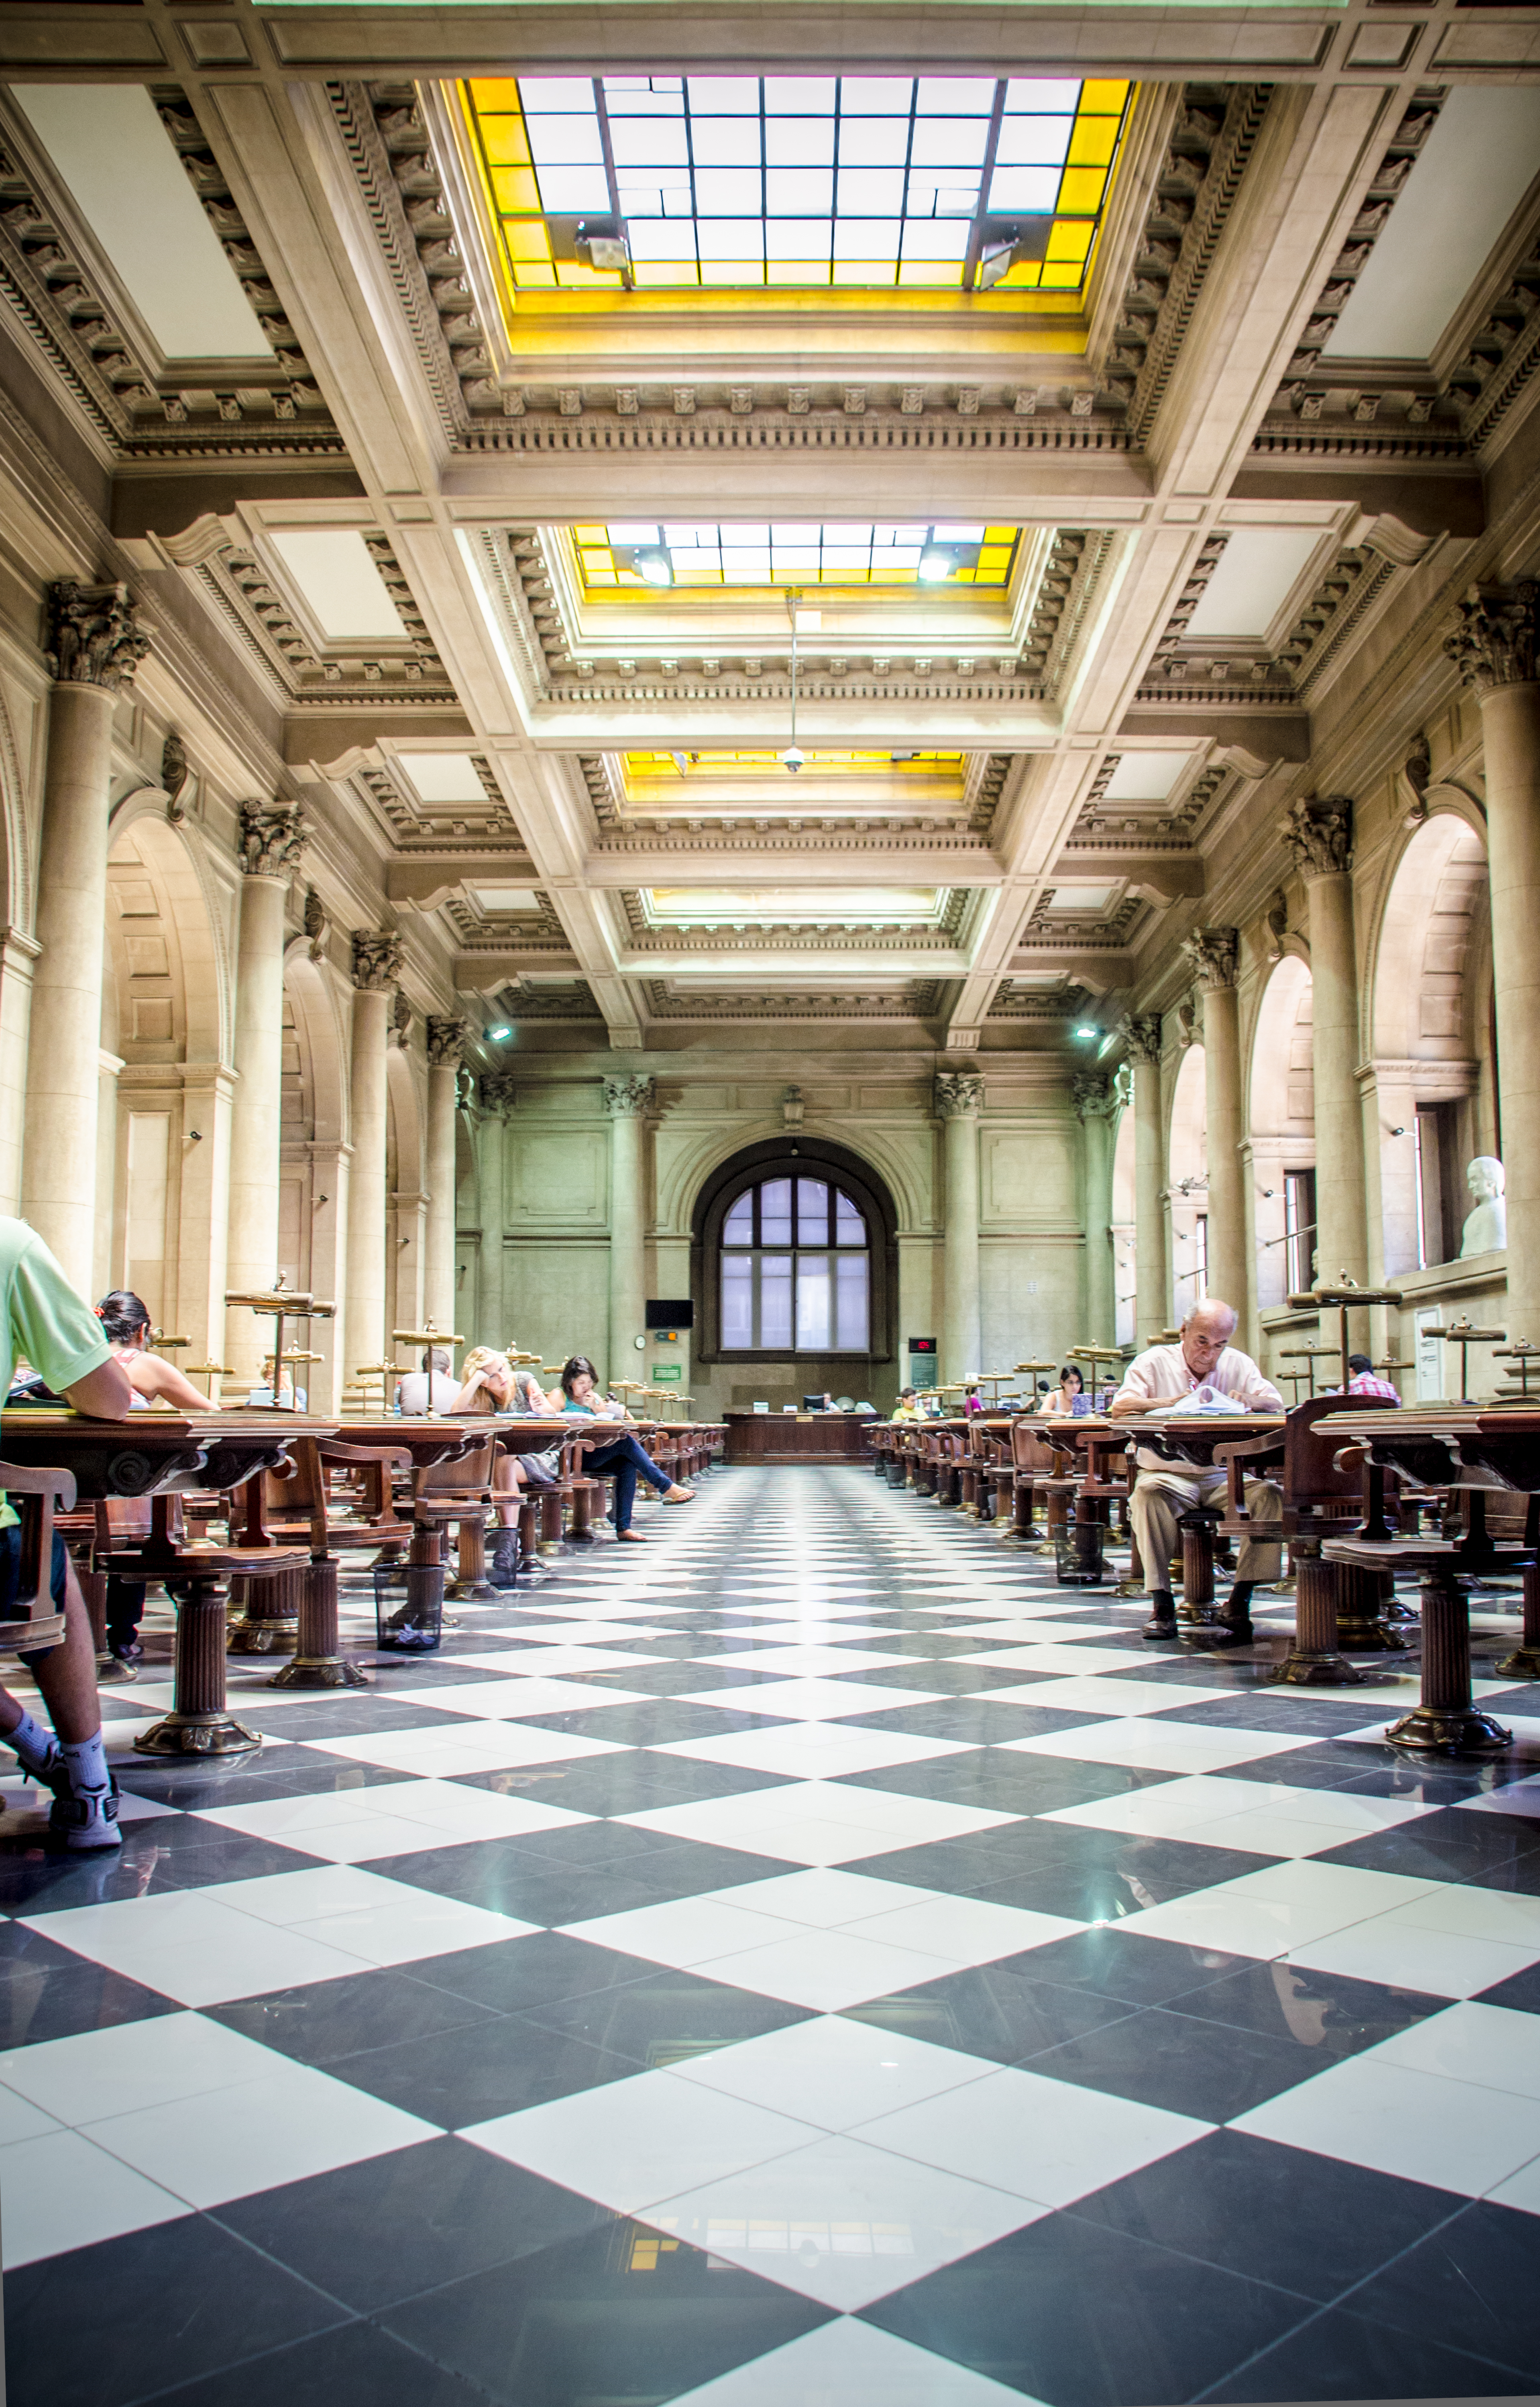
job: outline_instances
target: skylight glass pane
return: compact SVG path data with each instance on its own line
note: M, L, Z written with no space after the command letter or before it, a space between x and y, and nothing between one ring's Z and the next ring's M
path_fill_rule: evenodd
M938 522L933 525L778 523L771 527L616 522L605 527L575 527L573 540L586 593L619 599L644 591L655 605L664 591L634 566L636 549L665 551L676 587L834 586L915 585L924 563L926 585L934 591L951 584L1000 589L1009 586L1019 549L1019 529L974 522ZM915 272L956 278L966 226L907 226L904 239L930 247L916 256Z
M993 288L1076 290L1084 280L1132 89L1123 81L973 78L653 77L491 78L465 87L513 292L591 287L663 292L714 288L973 287L985 216L1051 218L1046 257L1017 258ZM631 267L593 269L574 221L587 218L593 232L624 235ZM960 228L958 238L914 234L939 225Z

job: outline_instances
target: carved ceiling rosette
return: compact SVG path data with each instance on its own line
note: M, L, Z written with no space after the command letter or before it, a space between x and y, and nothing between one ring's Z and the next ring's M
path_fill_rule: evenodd
M1526 578L1510 588L1473 585L1459 606L1458 618L1443 647L1467 684L1480 695L1502 686L1535 682L1540 653L1540 580Z
M961 1118L977 1118L982 1111L984 1101L984 1084L982 1076L975 1071L948 1070L936 1073L934 1079L934 1111L937 1118L944 1120Z
M136 626L136 606L124 584L90 586L67 580L52 583L48 590L48 628L46 656L50 673L57 682L92 684L114 693L132 679L139 662L150 648L150 638Z
M241 804L238 850L243 876L285 880L299 865L311 831L298 805L266 805L254 801Z
M603 1096L606 1112L612 1118L642 1117L653 1107L656 1082L649 1075L627 1075L604 1078Z
M1239 933L1235 927L1209 927L1198 931L1182 939L1180 949L1191 966L1203 989L1208 991L1234 987L1237 980Z
M1333 796L1325 799L1297 797L1289 806L1279 832L1296 870L1307 878L1346 873L1351 868L1353 845L1353 804L1348 797Z
M360 991L383 992L394 983L401 968L403 954L402 938L393 931L355 931L351 937L352 959L351 976L354 987Z
M469 1021L463 1017L429 1015L426 1021L426 1042L430 1067L458 1069L462 1062L469 1033Z

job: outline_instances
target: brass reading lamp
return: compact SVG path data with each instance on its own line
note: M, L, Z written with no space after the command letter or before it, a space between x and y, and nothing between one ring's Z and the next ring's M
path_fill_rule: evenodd
M211 1360L204 1362L186 1365L186 1374L190 1376L207 1375L209 1381L209 1402L216 1405L219 1402L216 1383L224 1376L234 1375L234 1366L229 1366Z
M1020 1360L1014 1367L1014 1374L1027 1374L1032 1375L1034 1384L1026 1407L1028 1411L1037 1410L1039 1401L1035 1387L1036 1376L1055 1373L1060 1366L1054 1360Z
M1123 1360L1123 1349L1119 1346L1107 1346L1084 1344L1072 1346L1068 1349L1067 1359L1073 1361L1088 1361L1091 1367L1092 1404L1095 1401L1095 1389L1098 1384L1097 1366L1102 1363L1121 1364Z
M406 1343L429 1348L443 1347L452 1351L463 1345L463 1337L458 1333L439 1332L430 1316L421 1330L396 1329L392 1332L392 1344Z
M225 1304L248 1307L260 1317L272 1317L276 1323L272 1353L276 1363L283 1358L285 1321L296 1317L308 1325L313 1318L333 1317L335 1303L319 1302L310 1291L288 1289L283 1273L279 1273L271 1289L248 1292L226 1292ZM274 1407L282 1409L278 1402L278 1374L275 1369Z
M151 1350L160 1351L173 1350L190 1346L193 1341L190 1336L171 1335L157 1328L153 1328L150 1332L150 1345Z
M392 1359L374 1364L355 1366L353 1375L355 1380L372 1386L377 1379L381 1387L378 1409L381 1415L385 1412L387 1383L404 1375L403 1368ZM374 1408L373 1398L365 1396L365 1409L372 1412Z
M1320 1284L1306 1292L1290 1294L1286 1299L1290 1309L1307 1309L1313 1304L1319 1310L1336 1306L1339 1316L1340 1387L1346 1392L1349 1379L1348 1360L1349 1349L1348 1318L1350 1311L1371 1305L1400 1305L1404 1299L1401 1290L1361 1287L1344 1269L1335 1284Z
M1334 1344L1305 1346L1280 1349L1279 1360L1305 1360L1309 1368L1305 1373L1290 1371L1281 1374L1290 1379L1295 1386L1302 1377L1308 1377L1308 1396L1313 1399L1317 1392L1317 1385L1315 1366L1317 1360L1329 1358L1336 1361L1340 1350Z
M1472 1344L1503 1344L1508 1334L1504 1330L1477 1328L1462 1316L1447 1328L1431 1328L1419 1332L1459 1346L1461 1352L1461 1403L1473 1402L1468 1393L1468 1351Z
M1530 1395L1528 1380L1532 1369L1540 1367L1540 1347L1525 1338L1515 1340L1512 1346L1497 1351L1494 1356L1495 1360L1515 1361L1518 1366L1521 1389L1519 1401L1528 1403Z

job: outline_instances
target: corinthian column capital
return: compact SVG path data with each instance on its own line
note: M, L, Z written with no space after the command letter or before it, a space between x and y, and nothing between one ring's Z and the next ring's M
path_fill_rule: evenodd
M136 606L123 584L90 586L67 580L51 584L48 590L46 654L50 673L58 683L92 684L113 693L132 679L139 662L150 649L150 637L136 627Z
M517 1090L517 1081L513 1073L502 1071L484 1074L480 1081L480 1095L482 1105L485 1111L505 1114L513 1106Z
M459 1067L469 1032L469 1021L462 1017L430 1015L426 1021L426 1041L429 1065L435 1068Z
M399 975L403 954L402 938L392 931L359 931L352 933L352 983L359 991L384 992Z
M1073 1075L1072 1086L1075 1107L1080 1120L1110 1118L1119 1107L1123 1099L1117 1080L1106 1073L1080 1072Z
M1536 682L1540 640L1540 580L1523 579L1512 587L1472 585L1461 605L1444 646L1466 683L1480 695L1501 686Z
M1205 991L1233 988L1237 980L1239 931L1233 927L1209 927L1196 932L1182 940L1180 947Z
M652 1108L656 1086L651 1076L641 1075L628 1075L604 1078L603 1083L603 1098L606 1112L612 1118L643 1117Z
M1307 877L1345 873L1351 867L1353 842L1353 804L1348 797L1310 798L1297 798L1289 807L1279 831L1296 870Z
M1119 1031L1134 1061L1148 1067L1158 1067L1162 1060L1162 1035L1161 1016L1157 1014L1127 1015L1119 1022Z
M286 880L301 861L311 832L299 806L292 805L264 805L253 801L241 804L238 849L244 876Z
M985 1082L977 1072L959 1071L939 1071L934 1077L934 1104L935 1116L942 1120L957 1118L977 1118L983 1109Z

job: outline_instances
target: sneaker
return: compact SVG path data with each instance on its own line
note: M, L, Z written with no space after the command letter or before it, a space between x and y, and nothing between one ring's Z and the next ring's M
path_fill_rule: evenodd
M500 1527L489 1572L490 1584L500 1588L511 1588L517 1585L519 1559L519 1542L517 1530Z
M64 1774L56 1787L50 1817L50 1837L71 1853L103 1852L121 1846L118 1783L110 1773L107 1790L76 1795Z

